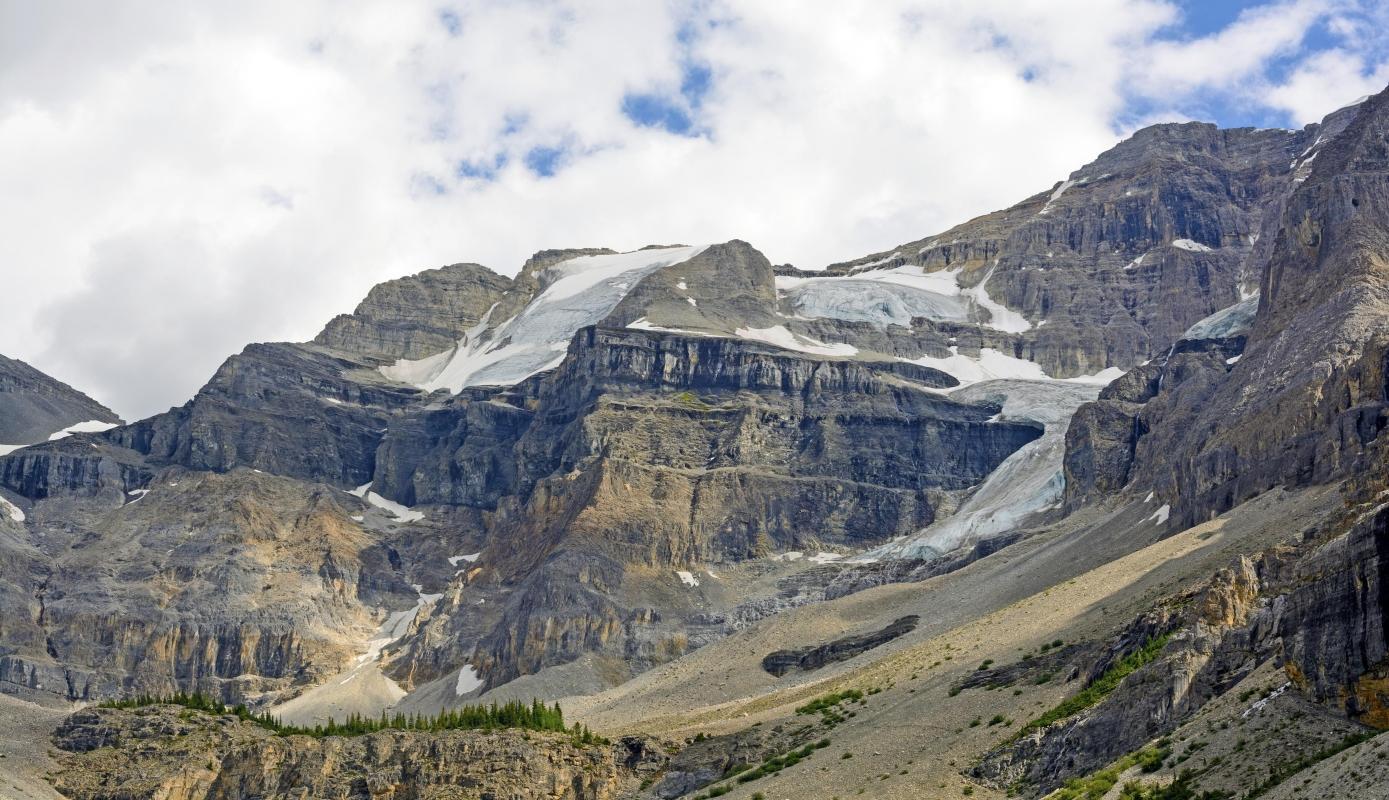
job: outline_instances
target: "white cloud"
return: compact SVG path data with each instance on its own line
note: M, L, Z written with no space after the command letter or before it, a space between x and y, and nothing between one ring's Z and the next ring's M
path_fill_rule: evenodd
M1254 90L1265 107L1302 120L1334 107L1317 101L1337 87L1384 82L1382 50L1368 13L1332 13L1309 1L1288 3L1281 13L1246 13L1216 38L1173 39L1176 6L1160 0L984 0L968 3L879 0L805 6L752 2L530 2L402 3L367 0L204 4L25 3L0 1L0 219L5 220L0 352L30 360L135 417L185 401L225 357L250 341L309 338L331 315L350 308L374 282L443 263L475 259L509 274L533 251L546 247L749 240L775 260L815 266L888 248L1045 189L1112 143L1137 91L1150 106L1181 113L1187 94ZM707 95L671 100L703 136L682 136L632 123L621 111L627 93L675 92L691 62L711 70ZM1342 49L1298 62L1281 83L1261 76L1269 59L1289 57L1311 19L1334 27ZM552 148L561 153L554 177L539 177L526 164L527 154ZM492 180L459 178L462 161Z

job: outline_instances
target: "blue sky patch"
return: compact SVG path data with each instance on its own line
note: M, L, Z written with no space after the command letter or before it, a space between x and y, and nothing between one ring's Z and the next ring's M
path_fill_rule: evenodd
M563 164L569 151L563 146L537 146L529 150L525 155L523 160L528 169L540 177L552 177Z

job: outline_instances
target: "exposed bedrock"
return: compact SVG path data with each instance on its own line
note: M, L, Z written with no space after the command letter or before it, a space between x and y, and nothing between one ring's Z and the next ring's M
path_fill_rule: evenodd
M392 359L419 359L445 351L455 346L468 330L477 324L512 285L512 281L478 264L452 264L374 286L353 313L335 317L315 339L316 343L350 353Z
M1068 501L1126 485L1153 491L1173 508L1174 525L1188 525L1214 516L1274 486L1296 486L1332 481L1371 467L1364 455L1389 421L1388 330L1383 324L1389 307L1389 161L1384 140L1389 133L1389 93L1365 101L1345 131L1324 145L1280 210L1257 312L1241 353L1232 353L1234 345L1204 348L1201 353L1175 352L1159 370L1157 391L1107 396L1079 415L1070 440L1075 446L1068 460Z
M909 615L900 618L879 630L864 634L840 638L821 645L772 652L762 659L762 668L771 674L779 677L793 670L809 671L818 669L828 664L849 659L888 642L914 630L920 619L917 615Z

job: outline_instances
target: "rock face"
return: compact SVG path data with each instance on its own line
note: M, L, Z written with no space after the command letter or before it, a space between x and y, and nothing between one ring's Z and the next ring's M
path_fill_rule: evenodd
M1361 723L1379 728L1389 727L1389 694L1385 693L1386 649L1385 624L1389 591L1389 509L1379 505L1349 519L1333 520L1295 546L1282 545L1252 556L1241 556L1202 586L1177 597L1134 622L1111 643L1106 657L1089 662L1083 682L1090 685L1121 656L1168 632L1172 636L1156 660L1132 673L1098 704L994 749L975 770L975 774L1002 785L1024 784L1039 794L1054 788L1067 778L1091 772L1171 731L1267 661L1279 666L1299 693Z
M465 661L474 664L491 684L573 659L587 650L632 647L641 637L643 603L615 603L616 598L644 594L633 584L660 569L674 583L674 571L702 563L747 560L780 551L838 546L865 547L915 530L931 520L939 498L968 488L1041 432L1035 423L991 422L998 406L960 404L927 392L914 371L884 364L814 358L753 343L634 330L592 328L579 332L562 367L521 387L507 404L493 397L471 400L444 436L432 442L417 439L420 429L446 429L438 420L411 428L413 442L382 451L419 458L414 464L382 464L399 481L408 474L415 501L438 502L439 476L453 473L469 480L465 486L446 486L449 500L496 510L478 570L469 573L410 645L395 677L416 684L436 678ZM476 480L485 475L515 481L500 487Z
M356 486L370 481L375 468L375 452L391 420L423 397L419 390L390 383L373 370L373 364L358 357L314 345L268 344L251 346L226 361L193 399L182 407L110 432L107 439L137 452L155 464L176 464L194 470L227 471L239 465L291 477L343 486Z
M772 652L762 659L762 667L768 672L779 677L793 670L814 670L834 662L846 660L890 641L914 630L919 620L918 616L910 615L898 619L883 629L866 634L840 638L819 646Z
M76 424L90 421L118 424L122 421L114 412L79 391L44 374L24 362L0 355L0 448L10 445L25 445L47 440L50 435Z
M315 343L351 353L388 359L419 359L453 348L469 329L476 326L512 285L512 281L478 264L454 264L376 285L352 314L335 317L315 339Z
M1068 490L1071 499L1129 484L1140 490L1149 489L1171 504L1176 521L1187 524L1206 519L1276 485L1297 486L1340 479L1369 467L1365 455L1386 424L1388 335L1383 323L1389 303L1389 166L1383 144L1389 128L1389 95L1381 94L1362 103L1342 132L1299 160L1295 187L1276 210L1269 260L1263 274L1258 311L1241 349L1227 339L1174 353L1162 366L1144 372L1143 385L1113 391L1084 413L1072 431L1075 450L1068 463L1077 480Z
M154 706L135 710L91 709L74 713L56 732L53 743L63 752L52 784L65 796L77 800L118 797L175 800L239 800L313 797L328 800L355 800L362 797L431 800L466 797L523 800L613 800L634 795L642 775L659 766L660 753L639 739L612 745L579 746L563 734L510 731L386 731L355 737L281 737L253 724L172 707Z
M40 502L35 526L17 526L0 540L0 586L9 610L0 621L0 681L32 691L56 692L72 699L196 690L233 702L281 696L296 686L317 681L351 660L380 623L373 608L383 601L401 602L415 594L401 577L390 578L391 562L402 557L348 515L362 513L359 499L321 486L306 493L298 482L242 470L227 475L169 470L130 494L115 492ZM44 523L66 521L67 530Z
M1276 213L1291 186L1304 177L1309 147L1321 137L1329 139L1353 116L1353 108L1298 132L1244 129L1222 130L1205 123L1165 124L1143 129L1054 187L1010 208L980 217L944 232L829 269L846 276L866 269L915 264L927 272L960 271L955 279L963 288L983 287L992 300L1022 314L1028 326L1012 336L993 332L984 344L1036 361L1052 376L1067 377L1117 367L1126 370L1165 352L1193 322L1235 303L1258 286L1269 243L1268 215ZM912 327L953 328L947 319L926 327L918 320Z

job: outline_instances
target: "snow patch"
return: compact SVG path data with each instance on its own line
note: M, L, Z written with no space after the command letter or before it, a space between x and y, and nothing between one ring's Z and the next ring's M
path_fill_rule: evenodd
M1064 193L1070 188L1076 184L1076 180L1066 180L1057 187L1038 214L1047 214L1051 209L1054 203L1061 198Z
M117 423L112 423L95 420L91 420L77 423L52 434L48 438L49 441L55 441L77 433L92 433L105 431L117 427Z
M814 563L821 564L829 563L840 560L844 558L843 554L822 551L814 555L809 557L808 560Z
M858 354L858 349L851 345L839 343L830 344L790 332L783 324L767 328L737 328L734 333L740 338L766 343L785 349L832 357L849 357Z
M369 491L371 484L367 483L352 490L348 493L366 500L372 505L388 512L398 520L404 522L416 522L424 519L424 514L385 498L374 492Z
M676 573L684 585L691 587L697 587L700 585L699 581L691 572L682 570L677 570Z
M1212 252L1212 248L1189 239L1176 239L1171 243L1173 247L1193 252Z
M1148 519L1155 521L1156 524L1161 525L1166 523L1170 516L1170 504L1164 504L1155 511Z
M462 696L478 689L482 687L483 683L478 676L475 668L470 665L464 665L459 671L455 687L455 696Z
M0 497L0 510L6 513L13 521L21 523L25 521L26 517L23 511L17 506L9 502L6 498Z
M1023 315L1010 309L1003 305L992 300L987 291L986 285L996 269L997 263L980 282L966 293L980 306L990 313L990 321L985 325L1004 332L1015 333L1020 333L1030 330L1032 326Z
M10 445L6 444L0 444L0 456L3 456L28 446L23 444Z
M856 265L852 268L856 271L870 269L890 262L900 257L900 251L895 251L887 256L871 262Z
M1233 365L1239 362L1243 354L1239 355L1236 355L1224 360L1227 365Z
M978 358L959 354L958 345L947 348L952 355L943 358L924 355L915 359L898 358L899 360L933 368L945 372L958 380L962 386L988 380L1003 379L1047 380L1048 377L1039 364L1011 356L991 348L981 348Z
M450 557L447 559L450 565L456 567L461 560L470 563L475 563L481 555L481 551L477 553L454 556Z

